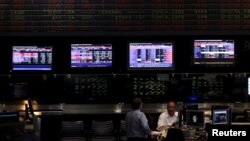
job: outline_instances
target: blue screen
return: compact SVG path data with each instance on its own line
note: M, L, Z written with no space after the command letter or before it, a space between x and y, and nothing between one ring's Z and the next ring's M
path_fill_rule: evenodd
M213 113L213 124L229 124L230 120L229 122L229 113L228 109L217 109L219 110L214 110Z
M35 70L33 71L39 70L43 71L44 70L52 70L52 47L48 47L30 46L13 46L13 57L12 55L13 70Z

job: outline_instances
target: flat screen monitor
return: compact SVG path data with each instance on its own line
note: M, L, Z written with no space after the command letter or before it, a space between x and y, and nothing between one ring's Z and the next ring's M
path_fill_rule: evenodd
M203 65L230 65L234 64L235 54L235 45L234 40L195 40L194 43L194 64Z
M71 44L71 67L74 68L84 68L103 67L112 67L112 45L110 44Z
M186 113L186 117L185 115L186 119L186 122L187 126L194 127L204 127L204 111L194 110L187 110Z
M1 112L0 115L0 123L15 123L19 122L19 112Z
M9 83L10 89L10 95L11 97L9 98L16 99L27 99L28 95L28 83L22 82L20 83Z
M43 71L52 70L52 47L50 46L13 46L12 49L13 56L12 57L13 68L11 69L16 70L39 71Z
M158 69L173 69L174 65L173 58L173 43L171 42L162 42L160 43L129 43L129 69Z
M230 108L226 108L225 106L225 108L221 107L214 107L216 108L212 108L212 121L213 125L227 125L231 124L231 115Z
M248 79L248 94L250 97L250 76Z

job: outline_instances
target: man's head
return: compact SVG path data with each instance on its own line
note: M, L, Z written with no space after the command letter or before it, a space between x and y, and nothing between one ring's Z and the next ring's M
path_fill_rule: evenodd
M137 110L142 108L142 100L139 98L135 98L134 100L133 98L132 105L132 109Z
M176 110L176 103L173 101L169 101L167 104L167 110L169 115L172 116L175 114Z

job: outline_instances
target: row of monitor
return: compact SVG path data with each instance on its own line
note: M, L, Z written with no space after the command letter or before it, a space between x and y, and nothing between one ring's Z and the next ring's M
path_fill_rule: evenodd
M170 69L170 70L174 68L174 42L136 42L134 43L129 43L129 68L132 69ZM235 52L235 45L234 40L195 40L193 48L194 48L194 64L234 64ZM84 68L107 67L112 67L112 44L71 44L71 68ZM52 70L52 62L53 46L12 46L13 55L12 59L13 65L13 70Z

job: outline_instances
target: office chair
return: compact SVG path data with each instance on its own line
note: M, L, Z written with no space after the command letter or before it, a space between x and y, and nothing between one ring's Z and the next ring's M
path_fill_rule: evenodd
M87 141L87 139L85 133L84 125L83 121L63 121L62 123L61 140L62 141Z
M114 131L113 122L111 121L92 121L91 130L91 134L90 132L91 136L90 137L91 141L113 141L115 140Z

